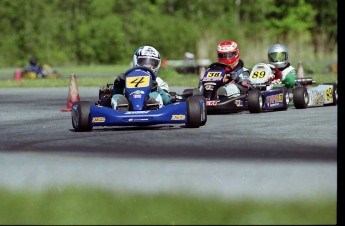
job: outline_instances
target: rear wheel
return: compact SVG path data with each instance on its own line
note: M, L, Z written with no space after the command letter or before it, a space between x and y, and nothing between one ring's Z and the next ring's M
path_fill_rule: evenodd
M192 96L193 92L193 89L186 89L183 91L183 95L190 96Z
M190 89L186 89L183 91L183 95L186 97L194 96L198 95L202 95L201 91L197 88L194 88Z
M79 101L73 104L71 113L72 115L72 125L76 132L77 131L79 132L84 131L90 131L92 130L92 126L90 123L90 102L88 101Z
M196 98L192 97L188 99L186 103L187 103L187 118L186 127L191 128L197 128L201 126L202 125L202 121L201 117L202 113L201 111L200 102L199 98ZM206 121L205 122L206 124Z
M303 109L307 108L309 101L309 95L306 88L302 86L297 86L293 91L293 99L294 105L296 109Z
M195 95L197 96L193 96L190 98L197 99L199 101L199 105L201 105L201 126L205 125L207 121L207 115L206 100L204 96L200 95Z
M250 113L258 113L262 112L263 104L263 99L260 91L258 90L250 90L248 93L247 101L248 109Z

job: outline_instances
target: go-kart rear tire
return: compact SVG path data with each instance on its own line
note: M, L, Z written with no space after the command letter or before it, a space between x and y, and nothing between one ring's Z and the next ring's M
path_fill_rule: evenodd
M186 95L191 96L193 92L193 89L185 89L184 91L183 89L183 94Z
M201 121L202 114L202 110L200 106L200 99L196 97L191 97L186 101L187 105L187 118L186 127L189 128L199 128L202 124L202 119Z
M201 113L201 126L204 126L206 124L207 120L207 115L206 100L204 96L200 95L195 95L197 96L193 96L189 98L198 99L199 103L203 104L200 106L202 106Z
M202 95L201 91L197 88L192 88L194 89L186 89L183 91L183 95L187 97L193 96Z
M303 109L307 108L309 101L309 95L306 88L303 86L298 86L294 88L293 93L293 102L296 109Z
M76 131L81 132L86 131L90 131L92 130L92 126L90 122L90 102L88 101L79 101L73 104L71 113L72 117L72 125L75 130Z
M247 101L248 109L250 113L258 113L262 112L263 104L263 99L260 91L258 90L250 90L248 93Z

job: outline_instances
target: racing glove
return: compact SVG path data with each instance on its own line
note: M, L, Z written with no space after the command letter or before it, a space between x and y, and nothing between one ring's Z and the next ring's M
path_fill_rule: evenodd
M277 85L278 84L282 84L282 81L280 79L276 79L272 81L271 80L271 84Z
M282 74L279 70L278 68L271 64L268 64L272 70L275 76L272 80L270 77L271 82L273 79L281 79L282 78Z
M124 86L125 78L124 73L123 75L122 73L118 75L114 82L114 85L122 85L123 84Z
M119 74L117 78L115 79L113 89L113 93L116 94L123 94L124 92L125 82L125 78L124 74Z
M250 81L246 79L244 79L240 84L243 86L248 88L250 85Z
M152 85L151 92L157 91L158 87L158 84L156 80L152 80Z

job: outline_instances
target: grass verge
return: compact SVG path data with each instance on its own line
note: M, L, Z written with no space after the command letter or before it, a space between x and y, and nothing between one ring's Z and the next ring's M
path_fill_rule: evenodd
M263 225L276 224L294 225L315 224L336 224L336 199L332 198L283 201L262 201L246 199L238 200L223 200L213 197L201 197L182 195L174 195L162 193L147 195L132 193L113 192L94 188L82 188L71 186L63 188L50 189L40 192L14 191L7 189L0 189L0 224L14 225L28 224L33 225L48 224L61 225L103 224L110 225L114 224L119 225L131 224L138 225L179 225L214 224L219 225L228 224Z
M27 79L15 80L13 78L1 78L3 74L13 73L13 69L6 69L0 70L0 88L27 87L69 87L69 75L73 73L77 74L77 85L81 87L99 87L103 86L107 83L112 83L118 74L127 70L129 66L123 65L116 66L86 66L62 68L57 71L65 75L66 76L56 79ZM198 87L199 75L193 74L178 74L174 69L170 68L162 69L159 72L159 76L171 86L175 86ZM305 75L305 77L312 77L316 81L316 85L329 82L337 82L338 78L336 73L316 73L309 75Z

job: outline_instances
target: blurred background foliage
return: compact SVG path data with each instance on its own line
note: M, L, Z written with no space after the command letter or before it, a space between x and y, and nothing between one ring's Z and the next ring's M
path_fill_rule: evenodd
M291 60L316 61L322 60L337 61L337 0L178 0L23 0L0 0L0 67L25 66L30 56L35 55L39 62L62 66L77 65L95 65L100 64L109 65L129 63L136 48L142 45L152 45L159 50L163 59L183 59L184 52L193 52L197 59L207 59L216 60L216 46L218 42L225 40L234 40L238 42L240 47L241 57L244 61L253 64L258 62L267 61L267 50L273 44L279 42L288 46Z

